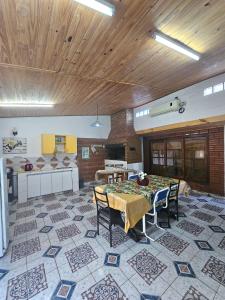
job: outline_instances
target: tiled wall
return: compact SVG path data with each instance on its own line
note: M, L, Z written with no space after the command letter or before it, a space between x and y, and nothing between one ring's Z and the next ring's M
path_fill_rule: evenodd
M58 154L54 156L48 156L32 157L20 156L16 156L12 158L6 158L6 163L8 167L12 167L14 170L16 172L24 168L27 163L29 163L33 164L33 169L38 170L54 169L58 167L72 167L76 166L77 161L76 160L76 155Z

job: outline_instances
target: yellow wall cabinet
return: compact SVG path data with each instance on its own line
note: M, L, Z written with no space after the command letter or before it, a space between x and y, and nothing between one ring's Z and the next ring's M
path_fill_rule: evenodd
M65 153L71 154L76 153L77 153L77 138L74 136L67 135L65 139Z
M55 135L53 134L42 134L42 154L54 154L55 152Z
M65 153L72 154L77 153L77 139L75 136L67 135L62 135L46 134L42 134L42 153L43 155L47 155L61 153Z

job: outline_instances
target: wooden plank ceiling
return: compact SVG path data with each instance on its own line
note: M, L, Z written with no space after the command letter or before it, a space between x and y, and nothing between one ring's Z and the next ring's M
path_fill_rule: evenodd
M125 108L130 108L138 106L195 83L221 73L225 71L225 0L112 0L116 7L116 14L112 17L106 16L70 0L0 0L0 101L11 100L39 100L54 101L57 105L52 109L12 109L0 108L0 117L13 116L66 115L92 115L96 113L96 104L99 104L100 114L112 114ZM149 35L155 28L183 42L202 54L202 58L197 62L162 45L153 40Z

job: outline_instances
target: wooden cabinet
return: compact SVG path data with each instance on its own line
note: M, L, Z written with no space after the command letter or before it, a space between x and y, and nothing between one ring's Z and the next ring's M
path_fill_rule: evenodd
M75 136L69 135L64 135L46 134L42 134L42 154L45 155L60 153L65 153L72 154L77 153L77 139Z
M46 173L48 174L42 174L41 177L41 195L47 195L52 193L52 174L50 173Z
M54 154L55 152L55 135L53 134L42 134L42 154Z
M75 136L67 135L65 141L66 141L65 148L65 152L69 154L77 153L77 138Z
M28 187L27 192L27 194L28 198L37 197L41 195L41 175L37 174L33 175L28 175L27 182Z

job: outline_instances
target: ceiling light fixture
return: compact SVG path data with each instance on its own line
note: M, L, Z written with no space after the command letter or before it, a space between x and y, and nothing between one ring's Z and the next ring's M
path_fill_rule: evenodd
M175 50L192 58L193 59L198 61L200 58L200 54L184 44L179 41L172 38L158 31L153 34L153 38L157 41Z
M84 5L89 7L100 12L109 16L110 16L114 15L115 11L115 6L103 0L74 0L77 2Z
M97 105L97 118L95 122L90 125L92 127L96 127L94 128L101 127L103 126L102 122L101 124L98 118L99 117L98 112L98 103Z
M29 102L0 102L0 107L17 108L33 108L37 107L42 108L50 108L54 106L54 103L44 102L33 102L35 103Z

